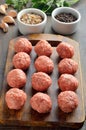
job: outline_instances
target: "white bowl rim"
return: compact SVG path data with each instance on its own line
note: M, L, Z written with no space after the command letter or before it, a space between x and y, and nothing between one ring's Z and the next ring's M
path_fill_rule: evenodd
M42 24L46 21L47 21L47 16L42 10L35 8L25 8L27 9L23 9L18 13L17 18L17 20L24 25L29 26L34 26L32 27L38 26ZM40 13L44 15L44 17L42 18L44 18L42 22L37 24L27 24L21 21L20 18L20 17L23 15L19 16L22 12L31 11L33 11L35 13L36 10L40 12Z
M55 8L52 12L52 14L51 14L53 19L57 22L61 24L67 25L74 24L80 21L81 17L81 15L78 10L75 9L71 7L57 7L59 8ZM63 22L60 21L55 18L54 13L57 9L58 10L61 9L59 10L64 9L68 9L75 12L76 14L77 12L78 17L76 21L71 22L67 23Z

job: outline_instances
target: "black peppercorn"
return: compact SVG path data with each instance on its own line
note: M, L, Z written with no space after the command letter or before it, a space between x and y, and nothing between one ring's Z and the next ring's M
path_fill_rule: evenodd
M63 13L65 12L61 13L55 16L56 19L62 22L63 22L67 23L76 21L77 19L73 14L69 13Z

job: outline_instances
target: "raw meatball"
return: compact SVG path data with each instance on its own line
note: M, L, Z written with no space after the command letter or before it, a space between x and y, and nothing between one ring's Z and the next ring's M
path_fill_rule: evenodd
M58 65L58 70L62 75L64 73L73 74L77 71L78 67L78 63L77 62L73 60L68 58L63 58L65 59L62 59Z
M54 67L53 61L48 57L46 56L40 56L36 59L35 63L35 67L37 71L39 71L47 73L51 73L53 71Z
M52 54L52 48L50 44L45 40L40 40L36 45L34 48L35 52L39 55L38 56L44 55L49 56Z
M27 96L25 92L24 91L17 88L13 88L11 89L8 91L7 91L5 96L5 100L9 109L13 109L17 110L21 109L23 105L24 105L27 98Z
M65 90L70 91L68 90L75 91L76 90L79 84L78 80L72 75L70 74L62 74L58 80L58 82L59 88L63 91L67 91Z
M20 69L14 69L10 71L7 75L7 82L10 87L19 88L23 87L26 83L26 74Z
M30 103L32 108L39 113L47 113L51 111L52 107L52 102L49 96L46 94L39 92L37 93L31 98Z
M41 72L36 72L38 73L34 73L32 76L32 86L35 90L40 91L45 91L49 88L52 83L52 81L50 77L45 73Z
M25 52L29 54L30 54L30 53L32 49L32 45L30 41L27 40L29 39L23 38L19 38L21 39L17 40L14 47L16 52Z
M67 113L72 112L75 108L76 110L76 106L77 107L79 102L78 97L76 93L72 91L63 91L65 92L61 92L58 96L58 100L57 98L58 105L63 112Z
M74 47L71 45L65 42L61 42L57 47L56 50L61 58L69 58L73 57L74 53Z
M12 61L15 68L17 68L25 70L30 66L30 57L27 53L23 52L18 52L18 53L14 55L13 60L14 61Z

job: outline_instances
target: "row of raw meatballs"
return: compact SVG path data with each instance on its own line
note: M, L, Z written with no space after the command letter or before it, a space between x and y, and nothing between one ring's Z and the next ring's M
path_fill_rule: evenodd
M32 85L35 90L39 91L43 91L47 90L50 85L52 84L52 80L51 79L46 73L51 73L53 71L54 65L51 59L47 57L48 56L50 56L52 53L52 48L48 42L44 40L40 40L36 46L35 45L35 50L38 55L39 56L36 61L35 62L35 67L37 71L41 71L43 72L34 73L32 77ZM16 82L16 85L15 83L15 80L13 79L13 75L17 75L18 74L13 72L15 71L22 71L20 70L19 69L23 69L23 70L28 68L30 64L30 57L27 56L30 56L25 53L31 54L30 53L32 49L32 47L30 43L29 45L29 49L27 43L28 43L27 40L28 39L22 38L17 41L15 45L15 50L17 53L13 58L13 64L15 67L16 68L20 68L11 71L14 73L10 75L10 77L8 73L7 80L8 83L12 88L13 86L11 84L15 85L16 88L17 83L19 88L23 86L19 85L19 83L22 84L24 87L24 85L26 82L26 80L20 80L23 77L25 77L23 72L23 75L21 74L21 78L19 78L19 82L20 83ZM38 92L38 93L34 95L31 99L30 103L31 103L32 108L40 113L45 113L50 111L52 107L52 102L49 96L46 94ZM67 48L66 46L66 56L64 56L69 58L72 57L74 53L72 48L73 47L68 47L68 51ZM7 104L10 109L12 109L12 104L8 104L10 99L8 98L11 93L10 91L14 92L12 91L21 91L19 90L15 88L16 89L12 89L8 91L6 95L8 95L8 96L6 99ZM57 50L58 54L62 57L60 58L64 58L65 57L61 56L64 51L60 52L58 52L58 49ZM64 63L59 63L59 67L60 65L62 69L63 68L62 65ZM24 95L25 98L23 103L23 105L26 99L25 93L23 91ZM60 46L63 44L64 46L64 43L61 43ZM72 68L73 72L71 73L74 73L74 68L73 70ZM13 81L11 81L11 76L13 80ZM62 72L60 72L60 68L59 71L60 73L64 73ZM45 103L45 104L42 102L43 100ZM48 55L46 56L44 56L45 55L43 54ZM68 76L69 78L71 77L69 76ZM15 94L18 95L18 94L19 93ZM45 106L45 107L42 106L46 105ZM44 55L42 56L39 55ZM59 101L58 104L59 106ZM58 48L58 46L56 47ZM26 47L26 51L25 49ZM28 62L28 66L27 64ZM22 72L18 72L20 73ZM23 83L21 82L23 81ZM23 51L25 52L22 52ZM61 52L61 55L60 53Z
M75 92L75 91L78 87L79 83L77 79L74 75L77 71L78 67L77 61L76 63L73 59L71 59L74 55L74 47L71 45L67 43L63 42L64 43L60 43L57 47L57 51L59 55L62 59L59 64L58 67L58 69L61 75L60 76L58 80L58 84L60 89L61 89L62 93L61 91L60 94L58 96L58 105L62 111L67 113L71 112L76 109L79 103L78 97L76 93Z
M32 49L32 46L30 42L25 38L19 38L21 39L17 40L14 46L14 49L16 53L13 57L12 61L13 65L16 68L12 70L7 74L7 82L10 87L13 87L7 91L5 97L6 103L9 109L13 109L18 110L22 108L22 107L25 103L27 99L27 94L22 90L18 88L23 88L21 87L25 86L27 79L25 72L22 70L27 70L25 69L29 68L31 60L29 55Z

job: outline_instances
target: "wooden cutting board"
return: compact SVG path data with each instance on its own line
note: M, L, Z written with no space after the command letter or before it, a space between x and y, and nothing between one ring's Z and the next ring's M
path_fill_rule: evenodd
M15 53L14 49L14 45L15 43L20 37L15 38L10 41L9 45L7 58L5 70L2 89L0 93L0 123L4 125L9 125L28 126L48 126L52 127L59 126L63 126L75 128L79 128L83 123L85 119L84 99L83 94L83 87L82 76L80 60L79 44L75 41L66 37L60 36L61 35L43 34L34 34L27 36L22 36L27 38L32 41L33 49L30 55L31 59L31 63L30 68L26 71L25 72L27 76L27 81L26 85L22 88L27 94L27 100L24 106L21 110L16 111L16 110L9 110L4 99L5 95L5 94L10 88L7 84L6 79L8 72L13 69L12 59ZM34 62L37 56L35 52L34 51L34 46L37 42L37 41L41 39L43 39L48 40L53 47L53 53L50 58L53 60L54 64L54 70L52 74L50 76L52 79L52 86L44 93L47 93L51 98L53 105L51 112L46 114L39 114L35 111L31 109L29 102L31 97L37 92L33 90L31 84L31 75L36 71L34 67ZM79 83L79 86L76 92L79 98L79 104L76 110L71 113L67 114L66 114L59 109L58 106L57 101L57 97L60 91L58 87L57 80L59 78L59 74L57 69L57 65L59 61L59 57L57 53L56 52L56 47L60 42L61 41L65 41L74 46L75 52L73 58L78 64L79 65L78 70L75 74L74 76L78 79Z

